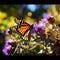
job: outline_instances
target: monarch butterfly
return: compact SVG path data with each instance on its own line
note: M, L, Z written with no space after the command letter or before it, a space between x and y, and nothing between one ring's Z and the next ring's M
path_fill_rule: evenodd
M30 40L31 30L30 29L31 27L32 26L27 23L21 20L17 19L15 19L15 24L16 22L17 26L14 26L10 28L10 30L18 33L22 36L23 36L24 41L25 40L29 40L28 39ZM28 38L25 37L29 36L28 37Z

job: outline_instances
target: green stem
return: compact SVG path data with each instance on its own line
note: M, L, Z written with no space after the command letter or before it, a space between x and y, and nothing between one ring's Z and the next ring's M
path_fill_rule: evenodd
M34 49L38 46L38 44L29 49L30 51Z

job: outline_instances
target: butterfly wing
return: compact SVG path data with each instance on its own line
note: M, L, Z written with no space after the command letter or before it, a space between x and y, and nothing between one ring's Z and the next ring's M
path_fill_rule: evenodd
M26 35L22 36L23 40L30 40L30 35L29 37L30 30L29 30L24 34Z
M26 32L30 29L30 25L28 23L24 22L23 21L17 29L18 32L23 36L24 36Z

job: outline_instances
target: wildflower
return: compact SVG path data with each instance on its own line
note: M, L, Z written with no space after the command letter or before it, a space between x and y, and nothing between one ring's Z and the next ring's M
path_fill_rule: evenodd
M33 28L37 31L38 28L38 24L36 22L33 26Z
M33 26L33 29L32 30L38 34L40 34L45 28L45 23L44 23L40 21L39 21L38 25L36 22Z
M44 29L45 27L45 22L44 24L41 20L38 25L39 28Z
M2 51L5 55L9 55L8 52L8 50L7 49L3 49Z
M9 29L7 29L5 33L7 35L9 35Z
M6 43L12 43L14 41L11 39L9 39L4 42Z
M37 31L38 27L37 28L38 24L36 22L32 25L31 32L34 33Z
M12 47L11 43L14 41L11 39L9 39L5 41L5 43L4 47L2 51L5 55L9 55L9 51L10 51Z
M10 45L5 45L2 51L5 55L9 55L9 50L10 50L12 46Z
M40 20L44 23L45 23L49 20L45 18L44 18Z
M51 16L47 14L44 18L48 20Z

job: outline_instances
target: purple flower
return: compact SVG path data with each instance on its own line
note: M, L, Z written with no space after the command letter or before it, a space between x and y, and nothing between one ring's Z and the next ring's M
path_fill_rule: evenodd
M8 51L5 47L2 51L5 55L9 55L8 52Z
M43 31L44 31L45 27L46 27L45 24L51 16L47 14L44 18L39 21L39 23L34 23L33 25L33 29L31 30L33 34L35 32L39 33Z
M10 45L5 45L2 51L5 55L9 55L8 51L10 50L12 46Z
M33 26L32 32L34 33L35 32L40 34L40 33L43 29L44 31L45 25L46 24L41 21L38 22L40 23L35 23Z
M9 45L5 48L9 50L10 50L12 46L10 45Z
M7 35L9 35L9 32L8 34L9 30L8 28L5 33Z
M12 45L11 47L10 42L11 44L13 40L11 39L9 39L5 41L5 43L4 47L2 51L5 55L6 55L10 54L7 52L11 49Z
M4 45L4 48L10 49L11 47L11 45Z
M35 29L31 29L31 33L35 33Z
M14 41L11 39L9 39L4 42L6 43L12 43Z
M47 14L44 18L48 20L51 16Z
M36 27L38 24L35 22L33 26L34 27Z
M40 20L42 21L41 22L45 23L49 20L45 18Z
M0 34L4 34L4 31L0 31Z
M38 27L42 29L46 28L45 27L45 23L44 23L41 21L39 21Z

